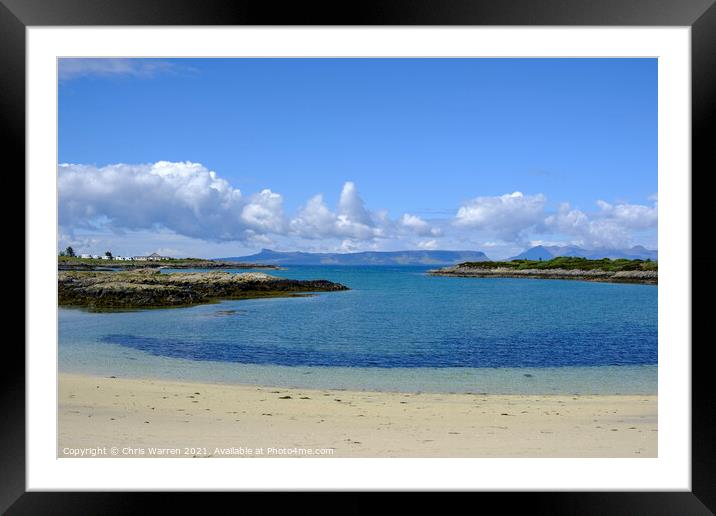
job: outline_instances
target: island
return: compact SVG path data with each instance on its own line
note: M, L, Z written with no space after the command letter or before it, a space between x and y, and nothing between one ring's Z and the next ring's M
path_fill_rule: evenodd
M232 273L219 271L162 273L159 269L144 269L123 271L59 271L58 276L58 302L60 306L75 306L98 310L107 309L131 309L187 306L214 302L224 299L243 299L301 295L306 293L349 290L345 285L325 280L293 280L256 272Z
M649 260L611 259L605 258L600 260L572 257L558 257L550 260L515 260L503 262L496 261L466 262L444 268L429 270L428 274L435 276L454 276L458 277L560 279L606 282L625 283L658 284L658 262Z
M58 256L58 270L104 271L109 270L129 270L149 268L194 269L266 269L277 270L282 268L272 264L251 263L231 261L203 259L197 258L163 258L159 260L132 258L131 260L108 256L103 259L99 258L86 258L71 256Z

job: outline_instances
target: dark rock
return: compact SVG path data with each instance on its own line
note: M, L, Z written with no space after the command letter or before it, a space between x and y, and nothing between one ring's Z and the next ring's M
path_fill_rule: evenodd
M268 275L263 273L187 272L163 274L157 270L141 269L131 271L109 272L59 272L58 277L58 301L60 305L81 306L96 309L123 309L182 306L207 303L220 299L243 299L265 297L299 295L299 293L349 290L343 285L325 280L293 280Z

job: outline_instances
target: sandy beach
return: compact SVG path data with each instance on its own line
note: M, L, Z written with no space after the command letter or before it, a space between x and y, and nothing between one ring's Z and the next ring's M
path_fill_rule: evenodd
M657 457L657 397L653 395L600 395L596 396L403 393L271 388L247 385L213 384L59 374L59 431L58 456L135 457L453 457Z

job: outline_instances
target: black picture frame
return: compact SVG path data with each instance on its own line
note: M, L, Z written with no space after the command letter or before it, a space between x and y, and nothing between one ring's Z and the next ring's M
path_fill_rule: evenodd
M15 170L25 170L25 29L30 26L137 25L420 25L683 26L691 27L692 53L692 184L697 179L699 188L692 188L692 264L693 270L702 272L716 261L702 242L708 239L711 207L709 176L715 171L711 139L716 113L716 0L452 0L441 2L426 0L364 0L355 3L327 2L294 2L278 6L269 1L223 0L0 0L0 136ZM712 514L716 509L716 452L714 445L716 404L712 401L711 370L707 355L711 343L707 336L700 340L692 338L692 488L691 492L485 493L482 497L499 503L502 511L523 507L536 514ZM154 495L139 493L25 493L25 355L16 340L6 339L3 351L5 355L0 405L5 412L0 417L0 434L3 446L0 455L0 510L9 514L104 514L145 512ZM714 289L714 278L702 273L692 287L692 331L703 325L709 308L707 295ZM181 493L161 497L162 511L186 510L206 503ZM354 512L372 508L370 502L353 502ZM312 513L321 508L311 503Z

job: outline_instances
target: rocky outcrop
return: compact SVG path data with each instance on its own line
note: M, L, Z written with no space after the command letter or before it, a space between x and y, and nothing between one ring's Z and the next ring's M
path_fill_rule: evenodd
M155 269L142 269L130 271L110 272L74 272L60 271L58 277L58 301L61 306L81 306L96 309L123 309L180 306L206 303L222 299L242 299L264 297L296 295L300 293L349 290L343 285L325 280L294 280L277 277L262 273L188 272L164 274Z
M629 270L617 272L597 269L589 270L565 269L519 269L504 267L487 268L483 266L479 268L461 265L427 271L430 275L441 276L474 277L528 278L547 279L568 279L589 281L658 284L658 271L652 270Z

